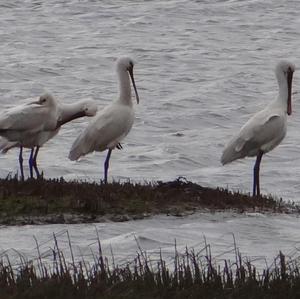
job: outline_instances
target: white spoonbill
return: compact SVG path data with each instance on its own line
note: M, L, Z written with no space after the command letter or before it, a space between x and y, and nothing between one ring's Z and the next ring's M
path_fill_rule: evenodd
M38 101L30 101L26 103L3 111L0 115L0 135L10 141L20 143L20 149L19 160L22 180L24 179L23 164L23 160L22 156L23 146L28 146L27 141L32 135L45 130L55 130L57 125L57 104L55 99L49 94L45 94L40 97Z
M104 165L104 182L107 183L107 176L109 165L109 161L112 151L115 147L119 148L121 140L129 133L134 121L134 110L131 95L130 77L135 92L137 103L139 103L139 98L133 74L134 61L130 58L124 57L117 60L117 71L119 79L119 98L111 104L100 111L97 114L82 133L77 137L72 146L69 155L69 160L76 160L80 157L94 151L103 151L108 149L107 156Z
M30 176L33 179L33 168L38 178L40 175L36 162L39 149L41 147L49 140L53 138L59 131L62 125L75 119L86 116L90 117L95 115L97 111L97 106L95 101L91 99L86 99L70 104L66 104L58 102L57 109L57 124L55 130L48 130L36 132L27 135L26 143L12 142L3 137L0 140L0 150L5 153L12 148L17 147L24 147L31 148L31 152L29 160Z
M247 156L251 157L256 156L256 162L254 168L253 196L260 196L260 188L259 177L260 165L263 154L268 152L275 148L282 141L286 134L287 126L287 116L292 113L291 99L292 93L292 80L295 67L292 63L285 61L280 61L275 68L275 73L277 78L279 89L279 93L277 99L269 104L266 108L259 112L249 119L236 136L234 136L224 150L221 159L223 165L231 162L237 159L243 158Z

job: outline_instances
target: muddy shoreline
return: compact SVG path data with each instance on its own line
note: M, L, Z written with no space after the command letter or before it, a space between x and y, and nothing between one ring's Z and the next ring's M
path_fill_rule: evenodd
M56 179L44 179L20 181L15 178L0 179L0 224L7 225L78 223L84 223L114 221L125 221L145 218L157 214L163 214L181 217L196 212L202 212L233 211L238 213L249 212L274 213L299 213L300 209L297 205L267 196L256 198L249 195L218 188L214 189L205 187L181 178L168 182L146 182L142 184L131 182L115 182L107 184L100 184L81 181L66 181L62 178Z

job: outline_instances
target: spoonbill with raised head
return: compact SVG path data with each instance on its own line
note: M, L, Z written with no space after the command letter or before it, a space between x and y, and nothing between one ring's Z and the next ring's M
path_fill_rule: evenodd
M30 177L33 178L33 168L35 172L37 177L39 177L40 173L37 166L37 157L39 150L47 141L51 139L56 135L57 135L62 125L71 121L78 118L86 116L90 117L95 115L97 111L97 106L95 101L91 99L85 99L71 104L67 104L59 102L57 104L57 122L56 126L54 130L45 130L28 134L26 141L23 146L31 149L31 152L29 160ZM14 147L22 147L22 144L18 142L14 142L10 141L3 137L0 140L0 149L4 154L9 150Z
M130 77L135 92L137 103L139 103L139 98L133 74L134 63L132 59L127 57L124 57L117 60L117 71L119 79L119 98L99 112L97 114L88 125L84 131L79 135L72 145L69 155L69 160L76 160L80 157L94 151L101 151L108 150L107 156L104 165L104 183L107 183L107 177L110 157L113 149L117 147L120 148L120 143L124 137L128 134L132 127L134 120L134 110L131 95Z
M254 167L253 196L260 196L260 180L259 175L262 156L276 147L285 137L287 129L287 115L291 115L292 111L291 96L292 98L292 84L293 74L295 70L295 66L291 63L286 61L280 61L275 68L275 73L277 78L279 89L279 93L277 99L269 104L267 107L253 116L249 120L241 129L238 134L233 137L225 148L222 155L221 160L223 165L244 157L251 157L256 156L256 162Z

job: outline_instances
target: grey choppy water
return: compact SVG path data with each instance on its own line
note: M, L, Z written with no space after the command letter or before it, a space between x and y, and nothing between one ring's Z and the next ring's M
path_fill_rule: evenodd
M223 146L231 135L255 112L276 96L277 86L273 71L276 61L285 58L300 66L300 36L299 1L248 0L212 1L62 1L31 1L5 0L0 2L0 83L1 105L17 104L20 99L39 95L46 90L68 103L86 97L96 98L101 108L117 96L117 87L114 64L116 58L125 54L133 57L138 61L135 71L141 102L136 108L136 121L133 129L124 142L124 151L114 151L111 166L111 177L118 179L130 178L134 180L171 179L182 176L204 185L220 186L247 191L251 189L253 159L243 160L222 168L219 161ZM289 119L288 135L282 144L264 158L262 169L262 191L298 201L300 193L300 180L299 95L294 95L294 113ZM65 126L57 137L47 144L40 152L40 164L47 177L79 178L97 180L102 176L102 166L105 154L90 155L75 164L66 158L71 144L88 120L81 120ZM2 177L17 170L16 150L0 158ZM295 73L294 90L299 90L298 72Z
M0 226L0 256L9 255L16 263L22 254L26 259L36 259L38 255L36 245L33 236L38 240L40 252L45 261L50 262L53 258L52 248L54 248L53 231L56 235L59 248L63 251L66 258L70 261L70 249L66 231L69 233L75 257L77 261L84 259L88 262L93 262L92 252L98 253L97 230L101 241L103 254L111 260L112 252L116 263L121 264L132 261L140 250L146 250L150 259L157 259L161 251L164 258L172 264L175 248L175 239L178 253L184 253L186 246L196 252L201 252L205 246L205 236L207 244L211 244L212 255L218 262L228 258L235 262L234 239L234 234L237 246L243 257L247 257L261 269L272 265L274 259L278 254L280 249L288 257L295 258L299 256L299 242L300 234L298 217L287 215L265 215L257 213L237 214L227 212L211 214L199 213L183 218L169 216L156 216L150 219L117 223L109 222L105 223L72 225L52 225L13 227Z

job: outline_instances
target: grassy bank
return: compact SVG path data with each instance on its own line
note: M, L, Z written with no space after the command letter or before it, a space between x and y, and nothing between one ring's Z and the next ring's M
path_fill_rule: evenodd
M149 260L145 252L140 251L132 262L122 266L109 266L105 257L102 257L100 241L99 244L99 252L94 257L94 264L89 264L83 260L78 263L66 261L63 253L55 246L53 250L53 264L45 264L40 256L33 262L22 262L18 268L14 268L7 257L2 254L0 264L0 299L33 299L37 298L52 299L92 299L97 298L114 299L118 298L131 299L182 298L213 299L278 299L300 298L300 271L297 260L288 260L281 252L275 259L274 267L266 269L259 273L248 259L243 259L236 248L234 261L225 260L222 264L215 263L210 253L210 246L208 245L201 251L196 253L188 248L184 254L177 253L175 248L174 262L171 270L166 266L166 262L161 257L154 261Z
M115 182L107 184L101 184L73 181L67 182L63 178L48 180L43 179L19 181L15 178L0 179L0 223L5 224L50 223L72 223L102 221L106 219L121 221L146 217L150 215L161 213L175 215L184 215L198 210L209 211L232 209L239 212L250 211L293 212L298 212L298 208L266 196L254 198L246 194L236 193L220 188L212 189L181 179L169 182L146 182L142 184L127 182L123 183Z

